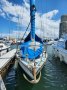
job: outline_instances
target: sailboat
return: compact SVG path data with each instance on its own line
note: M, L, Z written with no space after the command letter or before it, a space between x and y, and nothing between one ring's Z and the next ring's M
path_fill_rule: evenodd
M47 54L45 50L44 51L44 46L41 38L36 35L35 32L35 15L36 9L35 4L35 0L30 0L30 16L31 28L30 32L27 36L24 41L21 45L20 52L21 56L19 60L19 64L22 69L23 69L25 73L23 75L26 80L31 83L38 83L40 81L41 75L41 71L46 62L47 56Z

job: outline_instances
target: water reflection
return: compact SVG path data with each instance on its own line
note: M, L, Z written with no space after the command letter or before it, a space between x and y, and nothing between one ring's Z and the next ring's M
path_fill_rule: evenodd
M4 80L7 87L7 90L66 90L67 88L67 65L65 63L61 62L60 62L58 58L54 58L53 53L52 46L48 46L45 48L48 54L48 58L46 64L42 70L42 75L41 79L39 83L35 85L33 85L27 82L23 77L23 72L19 66L18 67L16 71L13 67L14 67L14 66L11 68L7 74L7 75Z

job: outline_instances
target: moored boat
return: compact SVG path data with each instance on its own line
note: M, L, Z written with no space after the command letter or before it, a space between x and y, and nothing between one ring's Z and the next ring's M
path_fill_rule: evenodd
M62 61L67 64L67 15L62 15L61 17L60 30L59 29L60 33L59 31L59 37L60 37L58 41L55 43L54 42L53 49L54 55L55 57L59 57L60 59L60 61Z
M1 56L8 52L10 48L11 47L6 45L2 42L0 42L0 56Z
M42 39L38 37L35 33L35 15L36 9L35 4L35 0L30 0L30 15L31 19L30 17L31 25L31 30L27 37L26 37L24 41L21 45L19 59L19 64L23 70L24 70L26 74L23 74L24 77L28 82L33 83L38 83L41 77L41 70L46 62L47 56L47 54L45 50L44 49L44 45ZM29 78L25 75L27 74L29 77ZM38 75L38 79L37 77Z

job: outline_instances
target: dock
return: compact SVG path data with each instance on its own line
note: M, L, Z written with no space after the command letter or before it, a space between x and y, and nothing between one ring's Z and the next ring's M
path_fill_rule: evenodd
M2 78L0 74L0 90L6 90L6 88Z
M16 53L16 49L14 49L12 50L0 57L0 90L6 90L5 85L2 78L8 69L10 65L14 60L12 59L15 57Z

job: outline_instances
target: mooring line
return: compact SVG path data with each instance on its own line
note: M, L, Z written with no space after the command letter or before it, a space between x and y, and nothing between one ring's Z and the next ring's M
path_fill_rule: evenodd
M37 80L36 78L36 82L35 80L30 80L25 76L27 75L23 74L24 78L30 83L32 84L36 84L40 81L41 75L41 71Z

